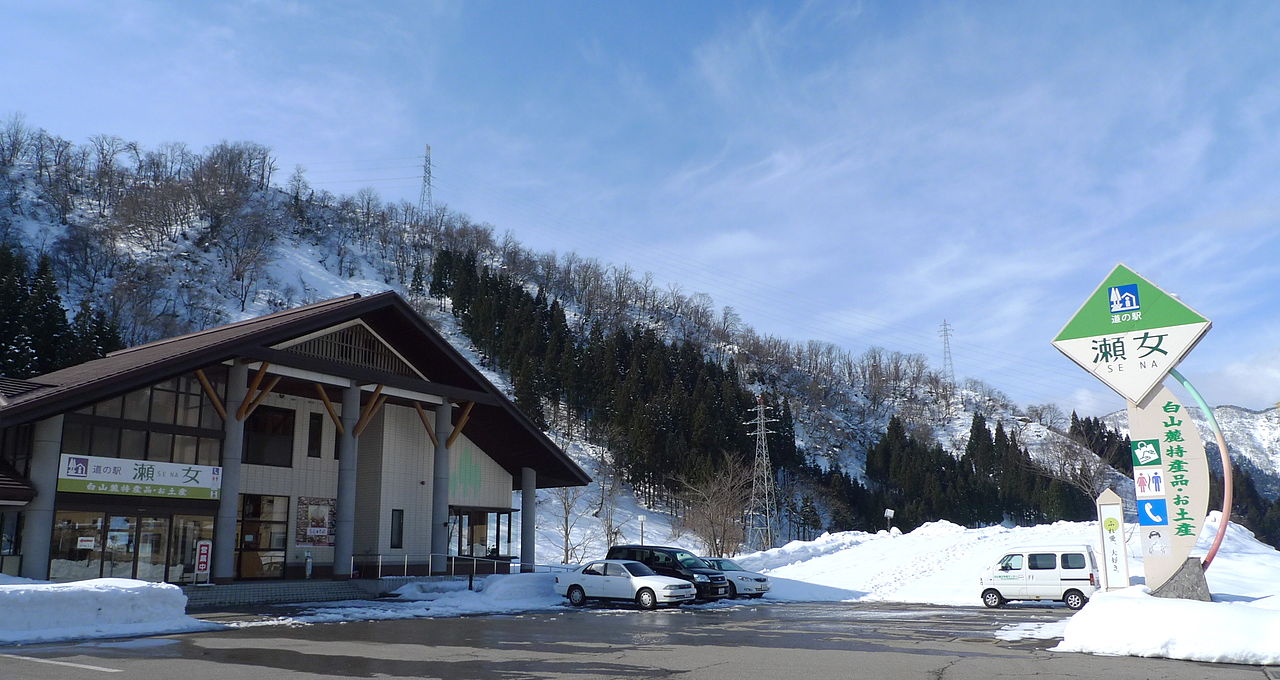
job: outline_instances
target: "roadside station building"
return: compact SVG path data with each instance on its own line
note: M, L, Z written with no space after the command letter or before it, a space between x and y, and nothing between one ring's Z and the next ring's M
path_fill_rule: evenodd
M351 295L119 351L99 359L26 380L0 379L0 567L1 572L57 581L113 576L179 583L314 576L343 579L381 564L382 573L440 573L456 569L503 570L513 559L512 490L521 490L519 561L528 566L534 562L535 488L586 485L589 477L396 293Z

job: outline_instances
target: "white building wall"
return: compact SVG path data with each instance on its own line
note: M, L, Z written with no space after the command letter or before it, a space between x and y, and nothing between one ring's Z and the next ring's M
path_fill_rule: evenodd
M430 552L433 446L414 408L386 405L359 436L354 551L356 555L411 556L411 562L422 562ZM333 548L297 544L299 497L337 498L338 462L335 458L334 427L322 402L318 400L271 393L262 404L296 411L292 468L247 464L243 466L242 493L290 496L290 506L287 563L300 565L309 549L317 565L332 563ZM463 434L455 441L450 470L450 505L502 508L511 507L513 477ZM308 431L311 413L322 414L321 457L307 457ZM404 510L404 548L390 549L392 509ZM384 572L395 573L396 561L384 559Z
M487 455L466 436L465 432L455 442L452 452L449 501L451 505L510 508L513 476Z

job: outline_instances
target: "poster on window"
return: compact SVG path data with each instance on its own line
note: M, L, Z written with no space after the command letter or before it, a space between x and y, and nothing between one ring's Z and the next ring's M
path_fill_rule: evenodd
M295 531L295 545L301 547L330 547L334 545L334 530L336 518L336 499L315 497L298 497Z

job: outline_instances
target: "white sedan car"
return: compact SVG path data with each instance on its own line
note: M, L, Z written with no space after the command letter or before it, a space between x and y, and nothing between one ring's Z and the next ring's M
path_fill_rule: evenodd
M772 588L769 578L759 573L747 571L730 559L702 557L701 559L711 567L724 573L729 584L729 597L733 598L743 595L753 598L760 598Z
M661 604L677 605L695 599L696 593L694 584L686 580L658 575L643 563L627 560L599 560L587 564L575 571L556 575L555 589L558 594L566 597L573 606L581 606L589 599L628 601L634 602L644 609L653 609Z

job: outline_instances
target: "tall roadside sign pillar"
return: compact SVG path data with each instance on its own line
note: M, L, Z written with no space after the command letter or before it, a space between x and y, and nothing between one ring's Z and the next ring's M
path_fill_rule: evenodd
M1223 438L1206 403L1175 367L1211 328L1209 320L1121 263L1106 277L1051 343L1061 352L1124 397L1128 406L1136 499L1147 586L1156 592L1184 568L1207 514L1209 475L1202 442L1185 408L1161 382L1171 373L1193 396L1217 435L1223 459L1226 490L1222 518L1215 542L1200 567L1207 568L1216 553L1229 520L1231 465ZM1100 523L1107 523L1099 498ZM1195 574L1203 584L1202 568L1196 568Z
M1103 588L1107 591L1128 587L1129 583L1128 558L1124 525L1122 498L1111 489L1105 489L1096 500L1098 513L1103 565L1101 571Z

